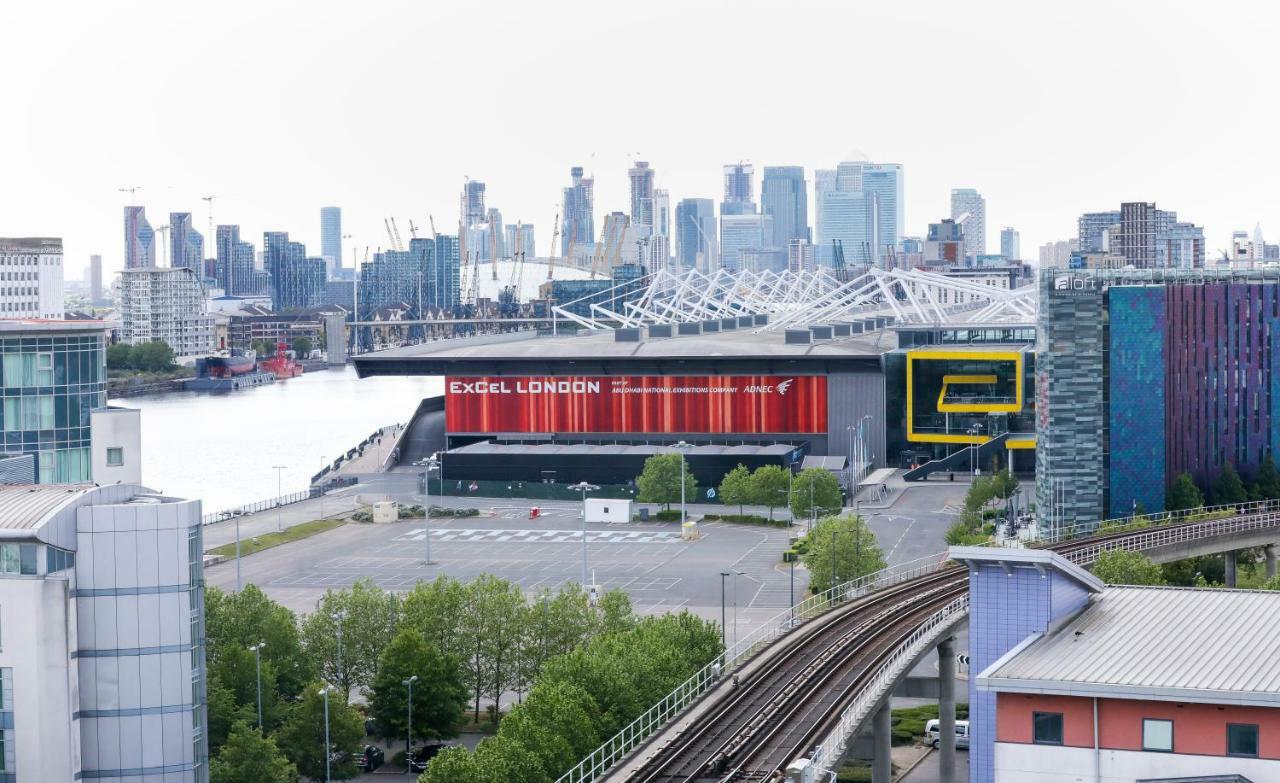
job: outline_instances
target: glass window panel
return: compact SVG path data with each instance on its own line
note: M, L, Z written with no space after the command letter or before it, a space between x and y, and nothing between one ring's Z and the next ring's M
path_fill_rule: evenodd
M1160 751L1171 752L1173 748L1173 720L1143 719L1143 750L1150 751Z
M1038 744L1063 744L1063 713L1050 713L1034 712L1033 717L1033 741Z
M20 572L20 558L18 545L14 544L5 544L0 546L0 573L11 574L16 574Z
M19 546L20 552L20 573L24 575L33 575L37 574L37 565L38 547L34 544L23 544Z
M53 428L58 425L55 420L55 401L54 397L48 396L36 397L32 401L36 403L39 424L38 429L44 430Z
M1257 757L1259 754L1258 743L1259 727L1255 724L1227 724L1227 751L1229 755Z

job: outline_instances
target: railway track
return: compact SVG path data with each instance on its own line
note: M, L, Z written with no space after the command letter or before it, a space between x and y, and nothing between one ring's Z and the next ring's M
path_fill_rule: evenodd
M826 616L820 628L738 681L736 687L692 726L642 764L627 780L633 783L742 783L781 780L781 772L791 760L803 756L833 728L845 706L866 686L883 663L923 622L968 591L967 571L958 565L950 567L862 596ZM1119 543L1144 531L1128 531L1100 535L1054 545L1049 548L1083 566L1090 565L1099 544ZM1167 529L1214 524L1211 520L1168 525Z

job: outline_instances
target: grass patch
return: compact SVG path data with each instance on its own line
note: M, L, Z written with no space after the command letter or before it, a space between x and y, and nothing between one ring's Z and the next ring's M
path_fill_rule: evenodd
M321 519L300 524L286 529L282 532L272 532L252 538L242 538L240 545L241 557L284 544L313 536L346 524L346 520L338 519ZM208 554L232 557L236 555L236 544L234 542L208 550Z

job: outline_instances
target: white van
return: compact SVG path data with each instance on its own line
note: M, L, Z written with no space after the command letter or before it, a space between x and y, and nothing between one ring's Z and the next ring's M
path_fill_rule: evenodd
M956 747L964 749L969 748L969 720L955 720ZM925 734L926 742L936 749L940 744L940 720L932 719L926 722Z

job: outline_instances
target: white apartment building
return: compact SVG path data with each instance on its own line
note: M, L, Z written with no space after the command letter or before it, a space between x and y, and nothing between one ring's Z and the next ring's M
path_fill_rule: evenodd
M0 319L60 319L64 318L63 265L63 251L61 238L0 238Z
M139 267L122 271L120 285L120 308L122 320L121 341L128 344L136 344L159 340L167 343L178 357L199 357L213 352L216 347L216 332L214 318L206 312L201 281L193 270L186 268Z
M0 779L16 782L91 780L119 783L203 783L208 780L201 515L201 502L160 496L134 483L103 486L61 484L0 486L4 522L0 532Z

